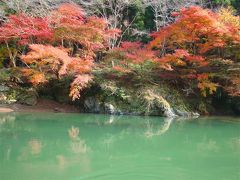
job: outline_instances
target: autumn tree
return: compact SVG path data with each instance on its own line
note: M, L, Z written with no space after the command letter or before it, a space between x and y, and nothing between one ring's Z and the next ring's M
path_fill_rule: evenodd
M15 67L16 67L16 58L21 51L20 50L21 46L25 46L29 43L34 43L39 42L50 41L53 37L53 32L48 23L48 22L47 18L45 18L31 17L24 14L19 14L17 15L10 15L7 20L0 28L0 42L4 44L5 44L6 47L8 51L9 57L11 61L11 65Z
M156 31L159 31L161 27L163 27L174 21L174 17L170 15L172 13L179 10L184 7L188 7L192 5L199 5L203 6L206 4L201 0L142 0L143 8L145 8L150 7L154 15L154 20Z
M176 21L168 26L157 32L152 35L154 39L149 45L150 48L160 49L159 58L160 56L159 63L165 62L171 65L174 73L176 73L183 79L190 79L198 81L198 87L205 97L208 91L210 94L214 92L219 84L219 82L215 83L211 81L216 74L221 68L219 67L215 67L216 61L221 64L221 67L226 68L228 63L234 63L234 59L227 61L225 59L225 50L230 47L235 47L239 46L240 38L238 21L239 17L236 17L227 11L223 10L217 13L195 6L187 8L185 8L178 12L173 14L176 18ZM184 81L188 83L192 81Z
M83 9L76 5L70 4L62 4L57 10L52 12L52 22L54 27L55 37L56 40L62 42L63 44L65 40L65 45L69 45L69 43L72 45L80 45L85 47L83 48L89 51L98 50L107 46L106 42L114 36L120 32L116 29L108 29L106 20L92 16L86 18Z
M143 65L147 62L153 62L156 57L153 51L145 48L143 44L139 42L130 42L124 41L119 48L115 48L109 52L107 57L105 59L105 63L108 63L114 70L122 72L137 72L135 71L138 65L138 67L139 67Z
M10 11L15 13L18 14L22 13L26 14L30 16L40 17L44 17L48 15L51 11L62 3L71 2L73 1L71 0L1 0L2 3L5 8L6 11Z
M131 86L145 85L149 84L154 85L160 84L161 79L159 77L159 72L171 70L171 66L164 62L159 65L159 59L157 56L157 51L149 49L143 44L139 42L131 42L125 41L121 43L120 48L115 48L109 51L105 57L103 62L99 65L98 65L97 69L99 73L97 75L105 79L116 80L124 84L131 84Z
M74 100L80 97L80 90L86 87L87 83L93 78L90 74L93 66L93 61L90 59L86 59L82 57L73 57L69 56L69 50L61 47L54 47L50 45L45 45L33 44L29 46L31 50L27 55L23 55L21 58L26 64L30 65L34 65L34 69L24 68L21 69L21 73L28 78L28 82L32 83L33 85L37 85L45 82L49 79L58 79L65 76L71 76L75 78L71 86L71 93L70 95Z
M98 16L104 19L108 24L107 24L109 29L119 29L123 32L120 36L116 36L107 41L110 48L119 47L120 43L121 45L122 38L127 32L131 27L136 19L136 16L129 20L125 16L129 10L129 7L134 6L138 6L136 5L140 4L140 0L79 0L79 2L86 10L89 14Z
M152 34L153 40L149 43L147 48L142 44L138 42L123 42L119 48L114 48L106 57L104 63L112 67L110 73L121 77L134 78L138 78L142 83L147 82L161 84L161 81L166 81L177 87L182 89L188 95L198 90L205 96L214 93L218 87L223 87L231 95L239 95L239 69L237 53L233 53L233 51L239 52L239 17L234 16L232 9L221 9L217 14L211 11L197 6L192 6L188 8L184 8L173 14L175 21L169 25L164 27L159 31Z
M118 30L108 29L107 26L107 22L100 18L94 17L86 17L82 8L74 4L63 4L50 14L50 24L53 29L54 39L54 46L50 44L41 45L37 44L33 44L29 46L31 50L27 55L21 56L22 61L32 68L31 69L38 72L39 76L41 75L43 82L41 82L32 75L32 80L30 77L30 82L37 84L45 82L44 80L60 78L67 76L72 77L73 81L71 85L70 94L73 100L74 100L80 97L80 91L87 86L87 85L92 79L91 73L96 55L95 53L100 50L107 48L107 40L118 33Z

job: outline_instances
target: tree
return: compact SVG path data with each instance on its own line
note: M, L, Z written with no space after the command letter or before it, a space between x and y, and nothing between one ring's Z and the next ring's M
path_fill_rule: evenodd
M4 0L0 1L3 2L5 6L5 10L13 12L17 14L23 13L28 15L31 16L39 17L43 17L47 16L50 12L62 3L73 2L70 0Z
M70 95L74 100L80 97L80 91L92 80L92 76L90 75L93 65L92 59L83 58L77 57L70 57L68 54L68 49L58 47L54 47L50 45L46 45L32 44L30 47L31 51L26 55L21 56L22 61L29 65L34 65L34 68L30 69L23 68L21 71L23 75L27 77L29 82L35 85L46 82L48 78L51 79L60 78L67 75L75 78L71 86ZM54 74L57 77L53 77Z
M95 52L102 48L108 47L107 42L118 35L120 31L117 29L109 29L106 21L102 18L94 17L96 16L85 17L85 13L83 11L79 6L72 4L62 4L57 10L52 13L55 36L56 40L60 40L61 42L66 41L65 45L66 44L71 44L77 46L81 45L90 52L86 54L86 55L95 51Z
M140 2L137 0L89 0L91 1L80 0L80 4L86 9L89 14L93 14L99 16L104 19L108 24L108 28L111 29L118 29L122 30L122 33L120 37L116 36L110 40L108 41L110 49L119 46L121 42L122 38L132 25L135 20L135 16L130 20L125 18L126 12L127 12L129 7L132 6L136 5Z
M32 70L38 74L42 73L44 76L42 83L49 79L58 79L66 76L74 78L70 89L70 96L74 100L80 97L80 91L87 86L87 85L92 79L91 71L94 65L94 59L97 55L95 53L108 47L107 42L111 37L115 37L119 30L108 29L107 24L104 19L95 17L86 17L84 12L81 7L80 7L75 4L63 4L50 14L50 24L53 29L54 39L54 46L51 44L47 45L39 44L33 44L29 46L31 51L26 55L21 56L22 61L26 64L31 67ZM33 84L41 84L40 80ZM35 82L31 78L29 82Z
M4 21L5 17L5 11L4 13L3 3L0 2L0 24Z
M174 21L174 17L171 16L171 13L179 10L184 7L188 7L192 5L196 5L197 4L203 6L203 4L204 4L202 0L143 0L143 6L144 8L151 7L152 10L154 15L154 19L156 31L159 31L161 27L163 27Z
M159 65L159 59L156 55L156 51L146 48L143 43L137 42L129 42L125 41L121 43L120 48L115 48L109 51L104 60L99 66L100 70L100 74L104 76L104 78L116 79L122 82L127 83L131 83L133 86L141 84L152 84L156 85L159 81L159 72L167 70L171 70L171 66L164 62Z
M210 81L221 69L221 68L215 66L216 60L218 65L221 64L221 67L228 67L227 64L228 61L224 60L226 47L239 47L240 41L240 33L238 17L233 16L230 12L223 10L219 13L215 13L209 10L206 10L196 6L193 6L188 8L183 8L180 12L172 14L177 18L175 22L163 28L160 31L153 34L154 40L149 45L149 47L161 49L164 48L165 51L161 50L159 62L163 62L171 64L175 72L177 72L178 76L184 79L187 78L198 80L198 87L205 96L207 91L211 93L216 90L217 84ZM221 84L227 89L229 84ZM221 75L222 71L217 75L222 78L225 76ZM231 62L232 65L234 63L234 59ZM236 80L237 79L232 76L231 77ZM236 87L235 91L239 91ZM229 83L233 85L235 83ZM226 74L230 74L225 72Z
M53 37L53 32L48 23L48 18L31 17L24 14L20 14L18 15L11 15L9 16L7 21L0 27L0 42L4 43L8 49L9 57L13 66L16 67L16 58L18 54L20 49L19 46L25 45L29 43L48 41L52 39Z

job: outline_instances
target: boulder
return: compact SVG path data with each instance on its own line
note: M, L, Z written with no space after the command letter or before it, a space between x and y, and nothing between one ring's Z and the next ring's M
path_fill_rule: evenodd
M108 103L104 104L104 107L105 113L110 114L116 114L116 108L111 104Z
M99 100L95 97L87 97L84 101L84 110L85 108L86 112L95 113L100 113L100 104Z
M23 91L19 93L17 99L18 97L18 102L25 105L33 106L37 104L38 94L36 91L37 90L32 89L28 89L28 90Z
M144 92L144 94L143 98L145 102L146 106L146 110L145 114L148 115L162 116L167 117L174 117L178 116L172 108L168 101L165 99L160 95L150 90L148 90Z
M174 109L174 111L177 116L184 117L198 117L201 115L199 113L193 112L189 112L184 110Z
M94 87L91 92L91 88L86 94L91 94L91 96L86 96L83 103L85 112L96 113L102 113L118 115L147 115L151 116L176 117L198 117L199 114L191 112L187 107L185 101L183 101L181 96L172 90L169 89L163 90L163 87L153 85L151 86L145 85L142 87L133 87L118 85L116 83L107 81L109 82L102 82L100 89L96 94Z
M10 90L10 88L9 87L4 85L0 85L0 92L6 92Z
M11 104L16 102L17 101L14 95L11 94L11 92L0 92L0 104Z
M232 108L233 112L237 115L240 115L240 98L238 97L234 99L233 100L232 104Z
M114 105L109 103L105 103L104 106L104 113L114 115L118 115L129 114L127 112L123 113L122 111L117 109Z

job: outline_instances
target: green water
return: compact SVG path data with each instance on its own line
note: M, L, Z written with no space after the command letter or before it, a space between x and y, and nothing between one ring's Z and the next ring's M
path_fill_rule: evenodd
M230 118L203 118L188 120L174 120L157 117L147 117L94 115L37 113L31 114L0 114L0 180L79 180L83 179L96 180L146 180L150 179L173 180L240 180L240 119Z

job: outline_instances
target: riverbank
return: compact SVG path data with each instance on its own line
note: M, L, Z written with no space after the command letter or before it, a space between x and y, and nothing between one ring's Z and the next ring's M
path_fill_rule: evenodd
M0 113L15 112L56 112L73 113L77 113L80 111L75 106L67 104L62 104L52 100L44 99L39 99L36 105L32 106L24 105L19 103L15 103L10 105L1 105L0 108Z
M68 95L68 88L62 86L63 82L50 83L40 89L28 88L5 83L0 86L0 112L52 112L75 113L83 112L88 113L122 115L135 115L152 116L175 117L197 117L201 115L221 115L225 116L232 115L239 115L240 110L239 107L238 99L231 99L227 97L218 99L213 97L204 98L192 95L187 97L181 90L166 83L162 83L161 86L149 84L142 84L137 87L127 84L123 84L115 80L104 81L104 78L100 78L95 80L94 84L84 90L80 99L74 102L72 102Z

